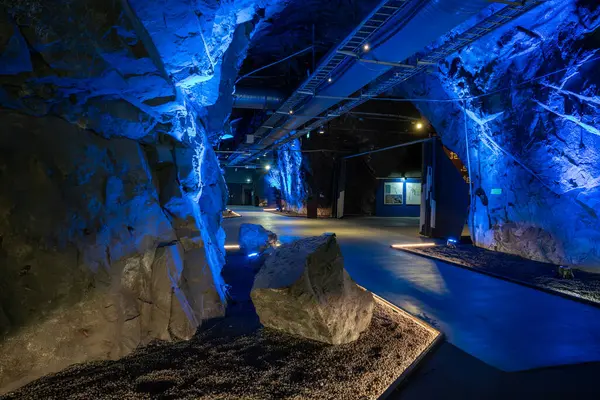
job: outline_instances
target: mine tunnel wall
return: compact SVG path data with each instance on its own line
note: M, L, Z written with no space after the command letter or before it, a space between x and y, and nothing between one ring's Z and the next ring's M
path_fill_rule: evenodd
M182 156L177 164L147 156L148 147L126 138L105 139L92 132L83 130L57 117L38 118L10 111L1 111L0 117L3 133L0 138L0 331L5 339L0 345L0 385L7 388L21 379L54 371L72 363L105 358L117 358L154 339L171 340L190 338L204 319L224 315L224 302L209 265L211 246L202 236L189 201L181 191L177 179L188 166ZM186 148L173 148L174 153L185 154ZM163 174L171 164L174 173Z
M101 2L87 0L62 4L58 13L53 2L14 2L0 11L0 378L0 393L77 362L119 358L154 339L177 340L190 338L204 319L224 315L227 289L220 273L225 261L222 213L226 206L227 188L212 145L223 132L231 111L233 86L251 38L260 22L278 10L278 2L237 2L141 1Z
M478 246L557 264L565 264L600 271L600 168L599 92L600 76L597 72L600 65L596 52L599 45L600 7L593 2L569 1L565 2L549 2L516 21L490 34L441 65L438 73L421 75L395 89L396 93L411 98L446 100L455 99L450 102L416 102L418 108L431 122L447 147L456 152L469 167L472 180L472 196L469 222L473 241Z

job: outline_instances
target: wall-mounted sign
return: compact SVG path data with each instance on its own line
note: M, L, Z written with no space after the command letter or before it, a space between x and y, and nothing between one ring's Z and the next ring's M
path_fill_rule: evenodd
M421 205L421 183L417 182L406 182L406 205Z
M404 182L386 182L384 185L384 205L403 205L403 188Z

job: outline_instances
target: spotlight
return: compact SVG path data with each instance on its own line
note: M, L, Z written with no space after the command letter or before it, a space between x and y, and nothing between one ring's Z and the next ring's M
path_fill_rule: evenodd
M332 78L330 77L326 80L330 83L332 82Z
M249 254L246 256L249 258L257 257L260 254L256 252L254 252Z
M265 170L269 171L271 168L272 167L268 164L264 167L265 169Z
M452 248L456 248L456 246L458 242L458 240L454 238L448 238L446 244L447 247Z
M295 113L294 112L293 110L289 110L289 114L291 115Z
M416 129L419 130L423 128L423 124L422 122L418 122L416 125Z
M251 181L250 177L249 179L248 177L246 180L247 183L250 183Z
M324 128L322 127L320 127L318 133L320 134L324 134L325 132Z
M310 139L310 131L306 136L307 139Z
M366 52L370 50L370 46L368 43L363 45L363 50Z

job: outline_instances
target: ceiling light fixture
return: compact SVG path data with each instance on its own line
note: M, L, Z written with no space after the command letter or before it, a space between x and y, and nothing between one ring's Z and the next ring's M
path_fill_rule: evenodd
M366 52L370 50L370 45L367 43L363 45L363 50Z

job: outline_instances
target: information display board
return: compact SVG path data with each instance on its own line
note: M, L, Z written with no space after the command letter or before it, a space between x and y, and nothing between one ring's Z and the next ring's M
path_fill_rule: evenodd
M421 182L406 182L406 205L421 205Z
M403 205L403 190L404 182L386 182L384 185L384 205Z

